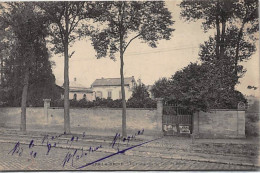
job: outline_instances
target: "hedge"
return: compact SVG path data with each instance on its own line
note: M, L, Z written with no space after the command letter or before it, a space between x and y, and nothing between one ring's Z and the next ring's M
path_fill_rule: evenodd
M76 100L70 100L70 107L93 108L91 107L113 108L122 108L122 100L120 99L115 100L109 99L101 99L97 98L97 100L91 101L87 101L86 99ZM156 101L151 99L152 98L147 98L143 100L138 100L134 98L130 98L126 103L126 106L129 108L156 108ZM63 107L64 103L64 100L53 100L55 101L51 101L51 107Z

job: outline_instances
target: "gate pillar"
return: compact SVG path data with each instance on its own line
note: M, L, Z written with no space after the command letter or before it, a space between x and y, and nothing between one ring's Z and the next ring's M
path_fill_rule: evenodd
M44 103L44 116L46 120L46 124L48 124L49 119L48 114L48 110L50 106L50 103L51 99L43 99Z
M156 118L157 129L160 135L163 135L162 127L162 123L163 109L163 99L161 98L157 98L156 101L157 101L157 105Z

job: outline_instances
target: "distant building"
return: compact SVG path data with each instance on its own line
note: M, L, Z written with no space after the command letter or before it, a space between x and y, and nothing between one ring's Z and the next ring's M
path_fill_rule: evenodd
M97 79L92 83L91 88L94 93L96 98L105 98L105 99L109 98L114 100L119 99L121 99L121 79L119 78L100 78L102 79ZM136 82L134 78L134 76L130 77L128 77L124 78L125 94L125 99L128 100L132 95L133 87L136 86Z
M55 85L56 89L59 94L60 98L60 99L64 99L64 88L56 84Z
M72 100L72 99L76 100L80 100L84 98L89 101L91 101L95 100L95 96L93 92L90 88L85 87L77 82L76 78L75 77L74 79L71 83L70 81L69 95L69 99Z

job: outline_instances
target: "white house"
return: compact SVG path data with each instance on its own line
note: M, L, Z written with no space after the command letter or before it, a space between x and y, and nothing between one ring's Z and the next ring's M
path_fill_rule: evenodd
M89 88L87 88L80 84L76 81L76 78L74 78L74 81L70 82L69 97L70 100L74 99L75 100L80 100L84 98L89 101L91 101L95 100L95 95L91 89Z
M94 93L96 98L110 98L114 100L119 99L121 99L121 79L119 78L100 78L102 79L97 79L92 83L91 88ZM125 93L125 97L127 101L132 95L133 87L136 86L136 82L134 78L134 76L130 77L128 77L124 78Z

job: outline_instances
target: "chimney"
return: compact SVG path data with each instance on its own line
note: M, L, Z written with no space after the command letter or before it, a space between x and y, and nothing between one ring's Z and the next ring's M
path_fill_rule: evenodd
M134 76L132 76L132 81L131 79L132 85L132 87L135 87L135 83Z
M76 82L76 78L74 78L74 82Z

